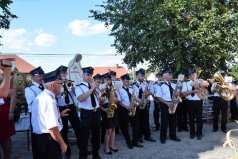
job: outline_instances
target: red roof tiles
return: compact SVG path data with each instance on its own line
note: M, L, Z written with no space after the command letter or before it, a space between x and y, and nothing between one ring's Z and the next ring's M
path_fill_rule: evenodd
M121 66L116 65L118 66L106 67L92 67L94 68L94 72L93 76L97 74L97 73L101 74L101 75L106 73L110 71L115 71L117 73L116 77L119 78L123 75L129 72L123 67Z
M17 68L20 73L28 73L32 70L35 69L35 66L34 66L23 59L15 54L1 54L0 52L0 59L9 58L15 58L15 64Z

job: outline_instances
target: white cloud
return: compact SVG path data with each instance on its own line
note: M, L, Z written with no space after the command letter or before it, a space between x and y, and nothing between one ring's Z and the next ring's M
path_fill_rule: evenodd
M0 35L2 35L1 43L3 44L3 47L10 49L12 49L18 51L27 51L28 49L27 47L33 44L31 42L30 40L26 38L27 34L28 34L25 28L17 28L19 29L3 30L0 31Z
M37 35L35 39L35 42L37 46L49 47L50 46L54 44L56 40L55 36L50 34L44 33L40 33L42 34Z
M107 29L103 23L97 24L89 24L91 23L87 20L75 20L71 22L70 22L69 26L68 26L71 31L73 35L80 36L84 36L98 34L102 33L107 31Z

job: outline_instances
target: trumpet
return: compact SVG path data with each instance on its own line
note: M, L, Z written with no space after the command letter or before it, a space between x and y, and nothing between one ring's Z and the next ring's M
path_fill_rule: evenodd
M69 80L64 80L66 81L63 81L67 89L72 89L73 85L73 81Z
M67 89L72 89L73 87L73 81L69 80L64 80L63 82ZM66 92L68 91L64 91L62 92L61 93L61 98L65 98L68 93Z

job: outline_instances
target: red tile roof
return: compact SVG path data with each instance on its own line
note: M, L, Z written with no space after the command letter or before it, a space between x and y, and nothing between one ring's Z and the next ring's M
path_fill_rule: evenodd
M129 72L123 67L121 66L116 65L118 66L106 67L92 67L94 68L94 72L93 76L97 74L97 73L101 74L101 75L106 73L110 71L115 71L117 73L116 77L119 78L123 75Z
M36 67L26 61L20 57L15 54L1 54L0 52L0 59L9 58L15 58L15 64L17 68L20 73L28 73L32 70L36 68Z

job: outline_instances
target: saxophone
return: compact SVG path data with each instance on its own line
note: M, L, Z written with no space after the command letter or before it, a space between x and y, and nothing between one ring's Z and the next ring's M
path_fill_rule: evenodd
M132 93L131 98L130 105L129 116L134 116L135 115L137 106L139 106L139 104L136 100L136 97L134 93L135 93L134 87Z
M178 81L174 90L173 89L172 100L171 104L168 109L170 115L171 114L175 114L176 110L177 107L180 102L182 102L182 101L181 97L176 95L176 94L181 92L182 88L182 83Z
M112 86L110 90L109 106L108 108L107 115L108 118L113 118L114 116L114 111L117 107L117 106L114 100L115 98L115 92L113 92L117 89Z
M143 101L143 104L138 108L143 109L144 109L149 105L149 101L148 96L149 92L148 85L146 85L145 89L142 95L141 101Z

